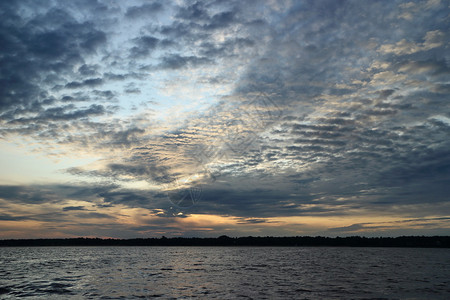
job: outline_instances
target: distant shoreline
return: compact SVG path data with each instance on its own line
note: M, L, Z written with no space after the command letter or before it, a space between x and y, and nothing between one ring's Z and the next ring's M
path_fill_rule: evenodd
M158 238L111 239L91 238L85 238L81 237L77 238L41 239L8 239L0 240L0 247L16 247L63 246L278 246L282 247L303 246L321 246L344 247L398 247L421 248L450 248L450 236L411 236L389 237L362 237L358 236L346 237L324 237L318 236L314 237L306 236L284 237L235 237L221 236L217 238L192 238L178 237L168 238L164 237Z

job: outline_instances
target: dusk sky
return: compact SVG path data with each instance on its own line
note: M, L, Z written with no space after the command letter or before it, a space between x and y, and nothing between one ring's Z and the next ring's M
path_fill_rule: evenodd
M304 235L347 236L450 235L450 7L448 1L169 1L109 1L103 0L51 1L0 1L0 238L76 237L80 236L124 238L174 236L287 236Z

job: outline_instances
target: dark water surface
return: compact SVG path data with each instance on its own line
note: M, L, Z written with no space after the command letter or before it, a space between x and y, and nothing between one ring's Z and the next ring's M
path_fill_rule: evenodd
M387 299L450 299L450 249L394 248L268 247L37 247L33 248L18 247L14 248L0 248L0 299L26 298L35 299L136 299L140 298L181 299L201 298L206 299Z

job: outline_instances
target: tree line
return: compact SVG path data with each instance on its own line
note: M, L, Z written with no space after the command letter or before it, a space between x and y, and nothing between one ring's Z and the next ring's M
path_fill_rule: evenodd
M416 247L439 248L450 248L450 236L411 236L389 237L363 237L359 236L341 237L304 236L286 237L275 237L271 236L261 237L255 237L251 236L245 237L231 237L223 235L216 238L180 237L167 238L163 236L160 238L142 238L124 239L102 238L87 238L81 237L77 238L39 239L8 239L0 240L0 247L22 247L45 246L321 246L344 247Z

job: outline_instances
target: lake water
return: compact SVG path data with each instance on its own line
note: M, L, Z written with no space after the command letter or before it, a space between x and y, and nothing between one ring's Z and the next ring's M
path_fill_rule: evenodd
M450 249L392 248L274 247L39 247L33 248L18 247L14 248L0 248L0 299L28 298L39 299L189 299L193 298L214 299L450 299Z

